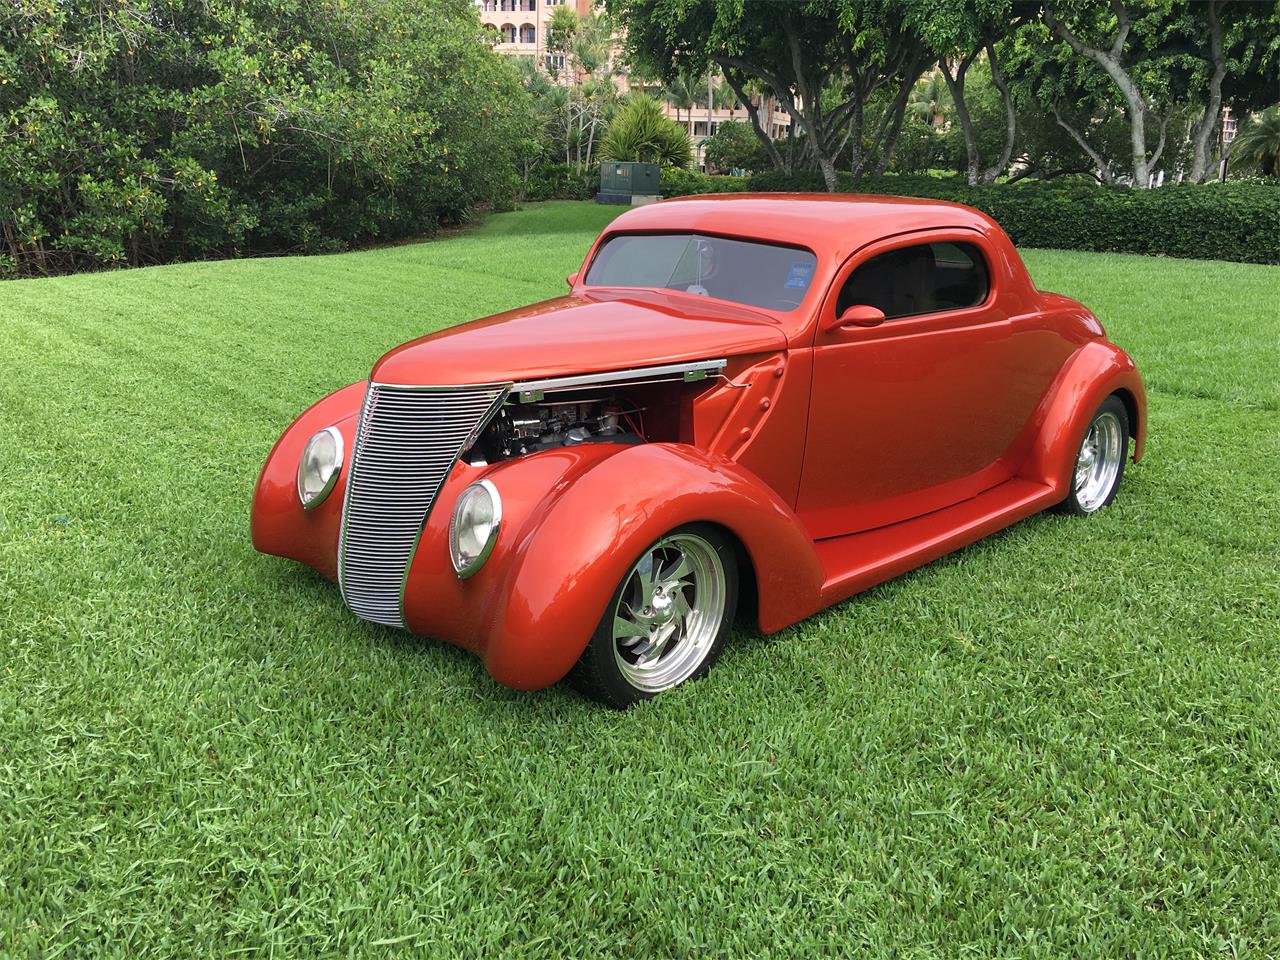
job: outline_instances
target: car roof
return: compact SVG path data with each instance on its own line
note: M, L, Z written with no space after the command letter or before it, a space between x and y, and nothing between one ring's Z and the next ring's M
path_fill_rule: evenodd
M613 221L605 232L652 231L687 231L729 235L806 247L818 254L840 258L870 242L901 233L932 228L971 228L985 234L999 227L986 215L969 207L940 200L853 194L743 194L705 195L675 198L631 209Z

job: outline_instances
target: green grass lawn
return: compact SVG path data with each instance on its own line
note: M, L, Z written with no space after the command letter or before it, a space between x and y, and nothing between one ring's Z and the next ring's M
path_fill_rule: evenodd
M793 956L870 950L892 956L1280 956L1280 268L1035 250L1025 255L1039 285L1084 299L1137 360L1151 387L1148 459L1129 472L1118 503L1094 519L1041 516L769 638L740 634L707 680L620 715L559 689L524 695L501 688L464 652L354 620L330 584L298 565L254 553L247 537L249 496L261 461L290 418L327 391L363 377L382 351L429 330L560 293L611 208L557 202L491 218L477 230L442 241L329 257L213 263L0 284L0 956L471 955Z

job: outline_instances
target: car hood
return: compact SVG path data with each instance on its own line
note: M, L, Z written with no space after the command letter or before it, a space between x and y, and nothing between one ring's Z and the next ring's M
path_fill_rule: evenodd
M378 383L413 385L456 385L500 382L615 370L786 349L786 339L775 317L742 307L681 293L595 290L543 302L453 327L407 343L387 353L375 366L371 377Z

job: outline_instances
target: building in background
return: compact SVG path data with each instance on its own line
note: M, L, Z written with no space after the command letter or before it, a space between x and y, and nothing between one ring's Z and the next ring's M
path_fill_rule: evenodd
M564 71L563 55L547 54L545 39L550 19L557 8L569 6L580 15L587 15L593 7L592 0L475 0L483 27L498 32L499 38L494 50L504 55L532 57L543 69L554 73Z
M594 0L475 0L483 27L499 35L494 50L502 55L531 57L540 68L555 77L566 78L564 55L548 52L546 48L547 27L557 8L568 6L581 16L587 16L595 6ZM688 130L696 165L702 167L705 144L724 121L750 122L746 110L735 102L730 107L713 95L708 109L708 92L699 90L691 106L675 106L661 91L632 82L624 73L618 77L619 92L646 92L663 102L664 113ZM758 99L761 125L773 140L787 137L790 126L790 117L771 96ZM621 48L615 48L615 60Z

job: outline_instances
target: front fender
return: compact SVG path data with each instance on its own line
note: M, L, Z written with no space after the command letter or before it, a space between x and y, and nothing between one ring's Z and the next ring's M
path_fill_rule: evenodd
M355 439L355 425L367 387L367 381L360 381L329 394L298 416L279 438L265 461L254 489L251 511L251 535L255 550L303 562L332 580L337 580L337 556L343 497ZM295 490L298 465L304 445L315 433L329 426L337 426L344 439L345 459L334 487L324 501L310 510L302 510Z
M422 613L411 617L410 627L429 626L433 594L448 605L453 595L471 592L468 630L482 630L485 636L465 645L481 654L490 673L500 682L519 689L540 689L560 680L581 655L615 588L642 550L671 529L693 522L711 522L726 528L742 542L755 571L759 594L759 617L762 631L773 632L812 613L818 606L823 575L813 545L789 506L755 476L731 461L685 445L657 443L632 446L586 445L501 464L485 474L503 495L504 513L512 490L523 518L499 535L510 539L489 560L498 564L441 595L439 590L406 593L406 615L411 605ZM542 473L538 504L528 502L528 481L536 472ZM415 569L410 572L410 588L431 576Z
M1020 475L1048 485L1065 497L1069 491L1071 473L1091 417L1108 395L1121 392L1129 410L1134 441L1133 460L1138 461L1143 454L1146 434L1146 397L1143 381L1132 359L1120 348L1106 341L1098 340L1084 345L1066 363L1043 402L1038 415L1039 425Z

